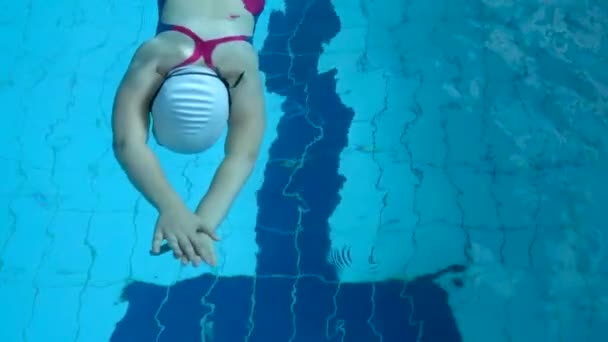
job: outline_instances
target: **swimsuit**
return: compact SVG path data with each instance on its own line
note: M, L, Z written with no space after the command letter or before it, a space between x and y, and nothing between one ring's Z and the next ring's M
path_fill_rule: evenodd
M206 65L211 68L214 69L211 57L215 48L222 43L234 41L251 41L251 37L246 35L228 36L214 39L204 40L187 27L179 25L171 25L159 22L157 29L157 34L166 31L177 31L191 38L195 44L194 50L191 56L175 67L176 68L182 67L194 63L202 57ZM265 0L242 0L246 8L253 16L257 18L264 8ZM159 0L159 10L161 10L164 4L164 0ZM231 15L230 18L234 18L236 17Z

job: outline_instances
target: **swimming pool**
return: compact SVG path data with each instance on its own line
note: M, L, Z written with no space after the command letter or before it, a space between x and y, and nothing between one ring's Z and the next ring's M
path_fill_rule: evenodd
M247 341L310 342L333 341L606 341L608 334L607 268L605 207L608 201L607 126L608 75L606 70L608 6L598 1L425 1L271 0L258 22L255 39L266 83L269 121L262 159L221 230L220 263L218 269L181 267L169 256L151 257L148 252L156 212L131 187L111 154L109 118L114 90L136 46L155 31L157 4L147 1L85 3L78 1L36 1L1 5L2 41L10 52L0 56L0 95L6 106L0 139L3 183L0 188L0 295L1 341ZM156 148L172 182L193 206L205 187L222 152L220 147L197 157L179 157Z

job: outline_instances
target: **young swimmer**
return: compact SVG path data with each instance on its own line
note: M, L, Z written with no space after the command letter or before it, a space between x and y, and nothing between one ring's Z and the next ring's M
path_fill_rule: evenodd
M159 0L160 19L156 36L142 44L137 50L117 90L112 114L113 146L115 156L133 184L159 212L152 244L152 253L159 254L163 240L184 264L191 262L197 267L203 261L211 265L217 265L212 243L218 239L215 232L253 168L257 158L265 126L265 114L263 88L259 73L257 55L250 41L257 16L263 9L265 0ZM208 190L193 214L167 181L153 152L147 145L151 120L153 136L161 146L178 153L200 153L212 146L227 128L224 158L218 168Z

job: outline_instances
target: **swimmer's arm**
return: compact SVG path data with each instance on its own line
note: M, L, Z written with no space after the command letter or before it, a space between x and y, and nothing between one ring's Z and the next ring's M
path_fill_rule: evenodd
M237 88L232 91L232 103L225 149L225 156L214 176L210 188L197 207L196 213L206 224L208 229L215 231L226 215L234 200L249 177L255 165L263 138L266 123L263 88L258 69L247 72Z
M140 193L159 211L171 208L182 203L178 195L170 185L164 176L157 158L147 144L150 119L149 118L149 103L153 95L162 82L162 76L157 72L158 68L156 60L158 46L153 42L148 42L141 46L137 51L118 89L115 99L112 116L113 146L114 154L130 180Z

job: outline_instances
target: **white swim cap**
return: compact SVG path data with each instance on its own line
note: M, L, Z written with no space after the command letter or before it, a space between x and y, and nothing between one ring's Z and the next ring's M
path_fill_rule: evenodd
M153 121L153 134L159 144L177 153L199 153L211 147L221 136L227 126L229 111L229 96L227 87L212 69L201 66L187 66L170 72L153 100L151 110Z

